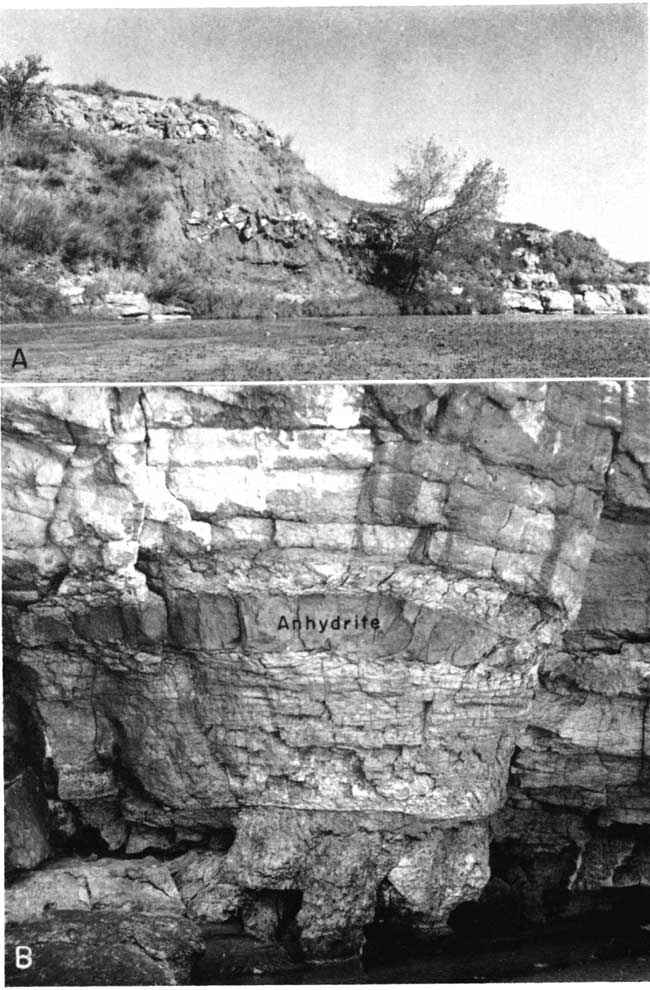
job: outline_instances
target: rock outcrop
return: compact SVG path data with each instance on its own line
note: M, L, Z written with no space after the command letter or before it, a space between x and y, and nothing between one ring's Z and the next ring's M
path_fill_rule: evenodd
M428 287L423 279L413 299L401 299L397 237L399 209L354 201L326 187L291 148L291 143L245 113L199 97L189 100L122 93L103 83L92 87L56 87L36 131L18 135L3 164L3 201L11 221L5 224L5 245L16 252L17 265L2 282L3 302L7 321L66 315L160 321L191 316L234 317L360 314L392 315L400 310L460 313L511 311L532 313L606 315L648 312L648 265L616 262L595 241L569 231L556 234L529 224L494 224L490 239L466 252L459 246L449 251ZM432 285L436 287L430 307L425 302Z
M197 923L237 920L257 939L294 937L309 959L357 953L365 926L379 914L430 934L444 929L454 908L481 895L490 876L490 831L502 845L532 842L531 816L568 816L583 831L593 815L647 830L644 735L648 658L641 630L647 619L648 424L650 397L647 383L566 382L477 385L33 389L4 396L6 668L12 695L29 712L41 741L30 751L13 743L49 801L49 818L33 814L57 858L25 879L18 873L8 903L17 905L32 882L41 890L60 869L65 876L97 878L100 910L115 908L101 885L123 883L123 856L165 855L166 880L155 885ZM593 885L613 875L645 876L637 831L633 847L595 845L580 867ZM89 849L118 859L70 865L69 856ZM71 909L62 884L54 915ZM15 864L31 869L45 849ZM606 589L621 574L617 595Z
M122 94L109 88L102 94L61 87L55 89L55 99L48 103L44 111L46 119L59 126L92 133L190 142L221 139L225 128L241 138L258 140L280 149L282 141L280 137L245 113L213 104L207 109L192 101L151 96Z

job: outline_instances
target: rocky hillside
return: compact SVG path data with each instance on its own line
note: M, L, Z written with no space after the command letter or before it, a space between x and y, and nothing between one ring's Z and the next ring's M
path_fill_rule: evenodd
M9 314L21 310L21 299L29 294L36 305L55 307L57 301L79 313L136 317L180 306L197 315L248 315L298 312L308 299L313 311L353 311L355 306L387 313L395 306L382 293L357 281L351 260L342 251L339 241L353 205L310 174L288 143L246 115L211 102L206 104L60 89L45 121L25 137L4 137L4 193L0 214L0 228L14 255L5 292Z
M141 948L134 983L186 981L203 934L222 924L249 937L245 966L277 966L283 960L336 958L361 951L368 926L400 926L428 938L486 914L491 924L538 923L552 917L650 885L648 760L650 451L647 438L650 392L647 382L494 385L218 387L121 389L36 389L5 396L4 431L7 789L10 940L40 947L44 977L55 981L66 964L65 942L74 931L79 962L99 983L129 964L129 933Z
M194 315L230 316L397 312L397 303L372 273L377 248L391 212L339 196L308 172L289 143L245 114L211 101L192 102L127 94L105 87L59 88L44 119L26 133L1 136L3 191L0 203L0 229L4 250L2 289L6 320L70 314L153 319ZM570 232L554 235L533 225L500 224L492 241L471 257L451 259L427 298L414 301L422 312L492 311L505 308L530 312L641 313L650 303L647 266L616 263L593 241Z

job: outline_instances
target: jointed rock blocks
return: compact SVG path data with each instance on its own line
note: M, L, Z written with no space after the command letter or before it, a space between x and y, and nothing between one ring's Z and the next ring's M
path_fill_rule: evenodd
M184 916L212 922L238 918L259 938L292 925L308 958L357 952L366 926L379 910L424 932L438 931L458 904L479 896L489 877L490 826L503 838L529 835L526 809L552 806L570 817L574 847L590 812L638 827L648 824L641 753L646 676L647 578L644 537L647 532L650 395L646 383L568 383L495 385L210 387L37 390L9 393L5 400L5 601L14 642L8 657L44 735L53 844L93 834L99 847L120 856L164 852ZM624 856L593 833L584 877L639 875L643 855L637 840Z

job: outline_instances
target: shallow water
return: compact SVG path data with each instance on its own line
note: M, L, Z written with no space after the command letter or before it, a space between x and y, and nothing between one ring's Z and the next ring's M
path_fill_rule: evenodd
M290 985L333 984L536 982L629 981L650 980L650 934L637 926L627 934L604 935L595 929L592 933L558 929L546 936L538 934L520 938L498 938L473 941L451 939L438 951L415 949L410 952L403 950L392 959L365 958L330 964L303 966L289 963L286 958L273 960L273 947L267 946L258 955L253 940L220 938L208 940L208 951L197 967L194 979L197 985L221 984ZM232 967L238 962L249 968L246 973L236 973ZM230 954L228 942L235 951Z

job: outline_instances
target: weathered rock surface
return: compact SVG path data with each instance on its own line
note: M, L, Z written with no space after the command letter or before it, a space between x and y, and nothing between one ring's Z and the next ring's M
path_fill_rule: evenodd
M542 313L544 310L541 298L539 292L527 289L506 289L503 293L503 300L504 306L508 309Z
M79 985L183 984L190 982L192 964L203 948L198 928L185 914L183 902L167 867L149 857L135 861L74 859L59 860L24 876L6 890L5 909L8 919L6 972L10 985L70 985L72 976ZM28 945L32 952L32 967L22 971L15 966L15 945Z
M56 98L47 107L46 114L53 123L66 127L93 132L187 141L219 140L226 126L241 138L254 138L281 147L281 138L241 111L223 109L216 112L211 112L190 101L107 93L102 95L95 93L84 93L59 86L55 92Z
M167 866L159 863L149 856L135 861L113 860L62 859L44 866L41 870L29 873L15 882L6 892L5 908L12 921L21 922L40 917L50 911L81 910L91 911L107 909L129 912L141 911L153 914L183 914L183 903Z
M650 407L645 384L629 382L624 392L627 412L617 437L616 454L608 473L602 517L585 584L581 609L558 651L550 651L540 664L539 682L525 732L521 736L512 766L508 803L494 821L499 876L506 877L531 915L565 906L575 894L615 887L650 886L650 551L647 528L650 521ZM522 887L522 872L530 878Z
M580 286L575 297L576 311L587 315L614 314L624 314L626 310L619 287L615 285L607 285L600 287L588 286Z
M20 675L47 743L51 802L72 812L76 826L119 855L165 849L180 898L194 918L219 923L235 918L262 940L295 930L308 958L357 952L365 925L380 911L427 932L440 931L457 905L480 895L489 875L488 819L504 807L512 754L511 798L493 828L505 849L513 828L526 844L530 814L569 815L577 835L592 812L640 830L647 824L647 788L640 781L647 659L641 630L647 621L648 430L650 399L647 383L564 383L473 385L38 389L8 394L4 403L5 603L14 643L5 663ZM643 836L632 845L588 854L585 877L645 876Z
M540 292L540 299L545 313L573 313L574 309L574 301L571 293L566 290L556 289L545 289Z
M67 910L18 924L10 923L6 927L5 970L7 986L129 986L188 985L191 981L192 965L203 949L196 927L187 919L161 914L124 913L116 910L99 910L91 912ZM31 967L23 969L16 968L16 947L26 945L31 949Z

